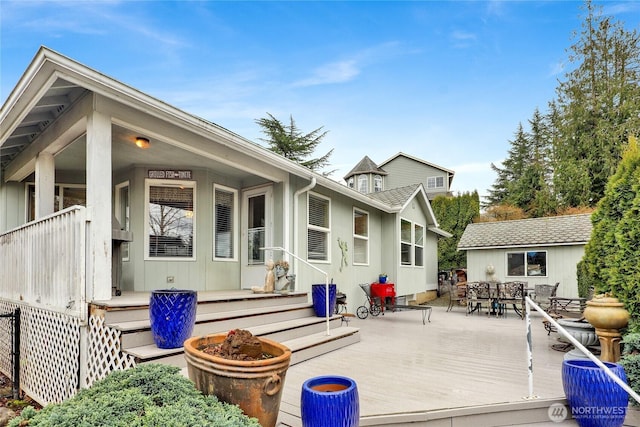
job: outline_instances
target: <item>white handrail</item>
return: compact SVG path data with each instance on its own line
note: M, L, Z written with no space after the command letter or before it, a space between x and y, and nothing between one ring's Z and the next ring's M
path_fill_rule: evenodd
M326 335L329 336L331 335L330 330L330 324L329 301L329 292L328 273L311 264L307 261L301 258L287 250L281 247L264 247L259 250L279 250L284 252L307 265L313 269L321 273L325 276L325 305L326 327Z
M525 297L526 309L525 313L526 319L528 353L529 375L529 394L528 398L536 398L533 394L533 371L531 327L530 310L530 305L537 311L548 321L566 338L577 348L599 367L615 382L621 387L635 400L640 403L640 396L634 391L609 368L576 339L572 336L557 322L527 296Z

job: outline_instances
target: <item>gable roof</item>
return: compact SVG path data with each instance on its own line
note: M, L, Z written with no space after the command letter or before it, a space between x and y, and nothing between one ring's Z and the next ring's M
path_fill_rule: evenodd
M387 164L399 157L404 157L414 161L443 171L449 173L452 178L455 173L454 171L435 164L416 157L402 152L398 152L398 153L394 155L380 164L379 167L383 167Z
M381 168L376 165L368 156L364 156L364 158L349 172L344 176L345 181L350 177L357 174L368 173L375 173L381 175L388 175L388 173Z
M592 229L591 214L580 214L561 216L525 219L521 220L476 223L468 224L458 244L458 250L487 249L517 247L542 246L585 245L590 238Z

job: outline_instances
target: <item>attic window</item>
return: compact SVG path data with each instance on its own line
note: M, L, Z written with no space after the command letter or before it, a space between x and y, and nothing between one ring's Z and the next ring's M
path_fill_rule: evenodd
M381 192L383 189L383 183L382 176L378 175L375 175L374 178L374 192Z
M368 176L364 174L358 176L358 191L365 194L368 193Z
M353 177L349 177L347 181L347 185L348 187L353 189L354 187L354 177L352 176Z

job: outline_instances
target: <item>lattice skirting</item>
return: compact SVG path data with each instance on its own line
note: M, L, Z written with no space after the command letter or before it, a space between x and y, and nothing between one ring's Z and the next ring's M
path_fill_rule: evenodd
M28 395L41 404L60 402L74 395L77 391L79 380L80 331L81 327L80 319L65 314L0 300L0 310L4 312L13 311L16 307L21 307L20 383L21 388ZM11 338L3 337L0 341L0 368L7 376L12 377L10 356L11 348ZM4 327L0 334L10 334L9 330ZM8 347L4 349L5 343L9 343Z
M121 332L106 325L102 316L90 315L88 325L84 325L78 317L0 299L0 313L13 312L17 306L21 308L20 384L23 391L40 404L57 403L74 396L80 387L88 387L114 370L131 368L136 365L134 357L123 353L120 346ZM0 371L12 379L11 350L12 336L9 322L3 320L0 324Z
M134 357L121 351L121 331L112 328L105 324L105 320L103 316L90 315L89 320L88 361L87 375L83 385L87 387L91 386L94 382L103 378L113 370L133 368L136 365Z

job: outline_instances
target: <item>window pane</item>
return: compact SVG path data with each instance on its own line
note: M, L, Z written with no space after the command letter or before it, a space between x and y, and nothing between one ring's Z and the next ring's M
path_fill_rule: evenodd
M194 188L151 186L149 190L149 257L193 257L193 226L194 222L193 203Z
M409 244L402 243L401 246L401 264L404 265L411 265L411 245Z
M368 237L368 213L362 212L356 210L354 213L354 234L358 236Z
M327 246L327 233L321 231L309 229L308 232L308 259L313 260L328 260L327 253L328 255Z
M411 244L411 224L410 222L405 220L401 220L401 240L402 242Z
M375 177L374 175L374 192L378 192L382 191L382 178L380 175L376 175Z
M414 236L416 245L423 246L424 242L424 229L425 228L420 225L416 225L414 226L415 230Z
M417 266L422 266L424 265L423 254L424 252L423 247L416 246L415 249L415 263L413 263Z
M527 252L527 276L546 276L546 252Z
M63 187L63 204L62 209L75 205L86 206L86 188L70 187Z
M215 192L215 244L214 255L218 258L234 258L234 253L233 240L234 226L233 220L234 218L234 193L232 192L216 189Z
M320 198L309 195L309 224L312 225L325 228L329 228L329 201L325 199Z
M524 276L525 274L524 253L507 253L507 276Z
M354 241L354 247L353 264L368 264L367 247L367 240L363 239L355 238Z
M358 191L362 193L368 193L368 179L367 175L360 175L358 178Z

